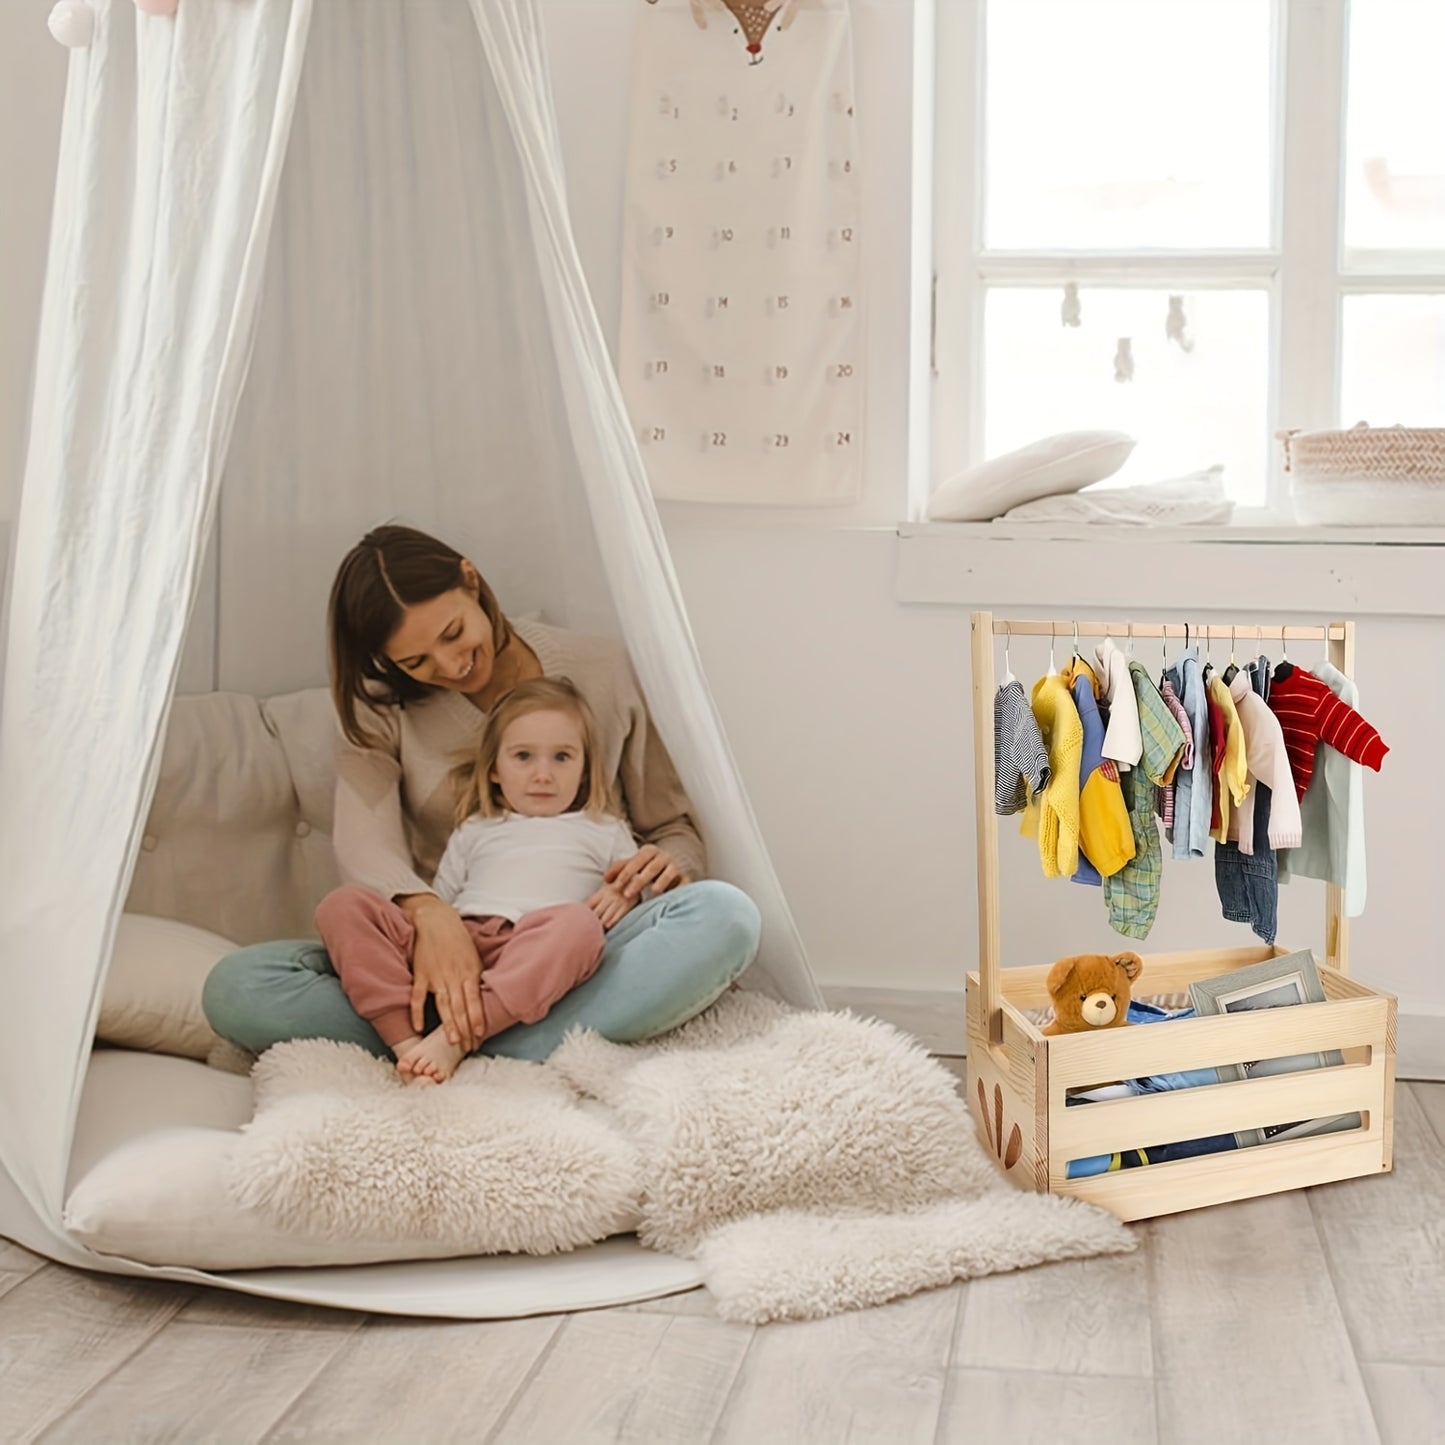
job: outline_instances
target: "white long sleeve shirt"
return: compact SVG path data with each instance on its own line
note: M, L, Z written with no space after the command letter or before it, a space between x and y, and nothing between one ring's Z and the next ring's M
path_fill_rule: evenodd
M1096 648L1097 674L1103 698L1107 702L1109 715L1101 756L1117 763L1121 771L1127 771L1138 765L1144 749L1138 706L1129 669L1129 657L1107 636Z
M464 917L504 916L514 922L526 914L556 904L585 901L600 885L610 863L631 857L638 847L626 825L619 819L572 812L549 817L530 817L512 813L493 818L471 817L452 833L437 869L433 891Z

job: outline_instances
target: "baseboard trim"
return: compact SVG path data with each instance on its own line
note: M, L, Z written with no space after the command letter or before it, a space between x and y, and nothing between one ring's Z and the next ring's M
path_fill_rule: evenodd
M830 1007L881 1019L915 1036L934 1055L962 1058L966 1053L965 994L960 990L903 990L826 986L822 990ZM1398 1022L1397 1078L1404 1080L1445 1081L1445 1014L1401 1011Z

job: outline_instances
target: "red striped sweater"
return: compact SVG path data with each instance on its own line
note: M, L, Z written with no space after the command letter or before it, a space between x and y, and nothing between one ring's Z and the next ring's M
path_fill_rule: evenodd
M1288 677L1271 682L1267 703L1280 722L1298 797L1303 799L1314 769L1317 744L1324 742L1351 759L1378 771L1388 749L1375 728L1311 673L1295 665Z

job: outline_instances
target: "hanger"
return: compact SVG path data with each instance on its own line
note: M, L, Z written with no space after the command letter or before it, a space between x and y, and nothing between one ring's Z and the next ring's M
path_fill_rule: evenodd
M1055 624L1051 619L1050 628L1049 676L1056 675L1058 671L1055 658L1055 644L1056 628Z
M1073 621L1073 657L1077 659L1081 657L1079 646L1079 638L1077 621Z
M1288 658L1287 648L1286 625L1282 623L1280 627L1281 649L1281 660L1274 670L1273 677L1276 682L1288 679L1291 675L1294 669Z
M1132 662L1134 653L1134 647L1133 626L1132 621L1128 621L1126 625L1127 629L1126 658Z
M1011 625L1005 622L1005 640L1004 653L1005 671L1001 685L1006 687L1017 681L1011 669L1010 654Z
M1231 623L1229 660L1222 677L1223 682L1227 687L1240 670L1237 663L1235 654L1236 642L1236 626Z

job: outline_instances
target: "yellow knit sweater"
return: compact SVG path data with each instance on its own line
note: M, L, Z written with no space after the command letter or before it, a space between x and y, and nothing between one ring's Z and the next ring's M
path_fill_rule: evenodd
M1243 731L1235 703L1228 686L1216 674L1211 676L1208 685L1208 693L1219 705L1224 715L1226 727L1225 759L1220 769L1218 795L1220 824L1209 836L1221 843L1228 839L1232 805L1237 808L1249 791L1248 770Z
M1051 773L1049 784L1034 799L1024 817L1022 831L1027 835L1037 834L1043 873L1048 877L1071 877L1078 866L1080 827L1080 770L1083 747L1083 727L1063 677L1052 673L1035 683L1031 703L1049 760Z

